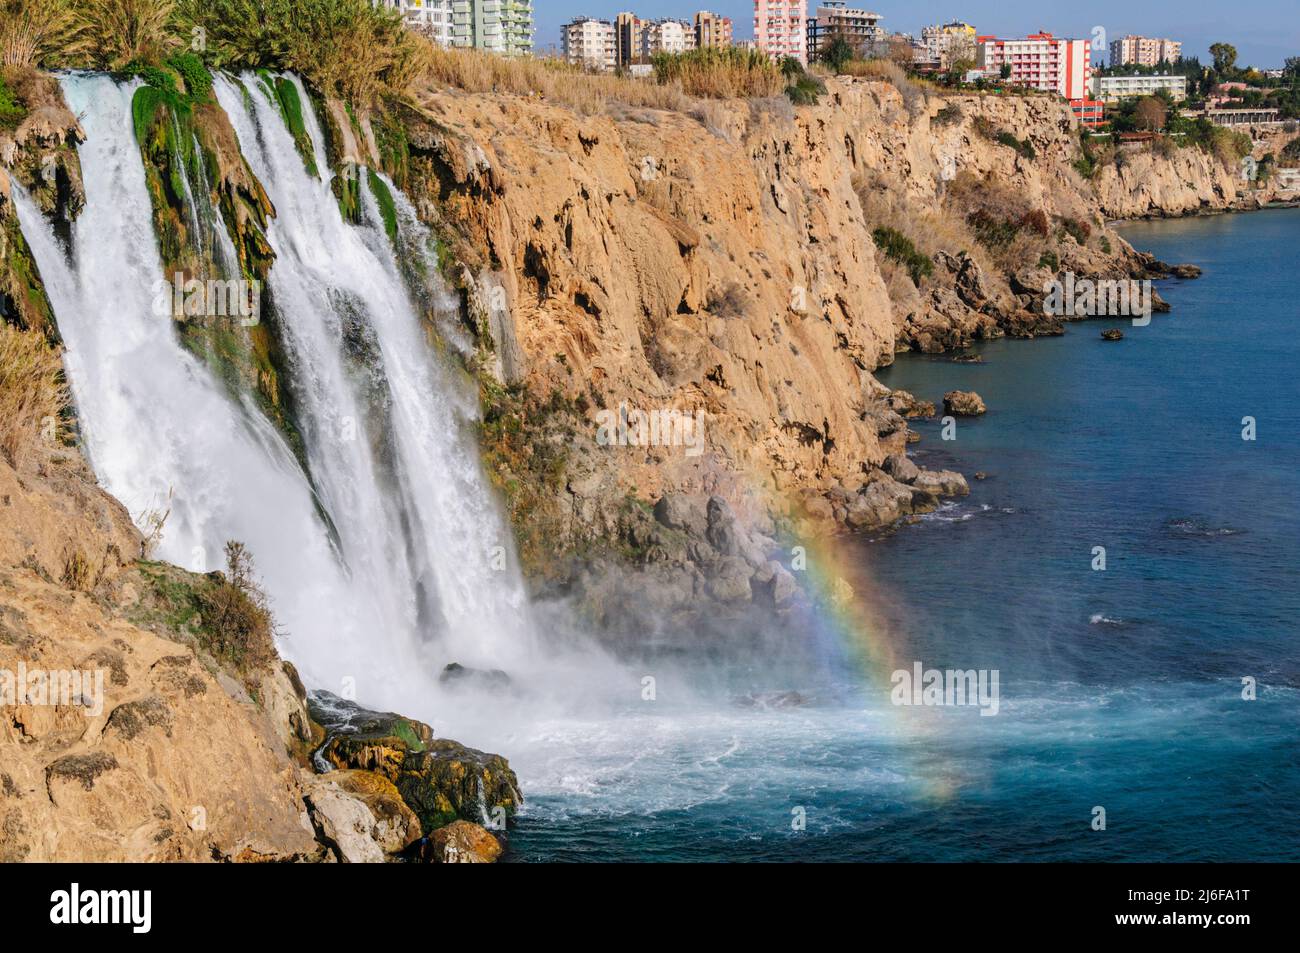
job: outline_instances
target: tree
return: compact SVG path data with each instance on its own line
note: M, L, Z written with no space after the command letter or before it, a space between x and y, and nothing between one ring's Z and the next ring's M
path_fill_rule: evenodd
M819 59L829 65L834 72L838 73L842 72L845 65L857 56L857 51L848 38L837 31L819 45Z
M1135 124L1138 129L1144 131L1156 132L1164 129L1167 118L1167 107L1164 101L1158 96L1146 96L1137 102L1134 113Z
M903 37L894 36L889 39L888 54L888 59L904 70L910 69L914 63L914 55L911 43Z
M1214 61L1214 69L1222 75L1229 74L1234 69L1237 57L1237 51L1235 47L1226 43L1216 43L1211 45L1209 49Z
M1005 63L1001 66L1000 75L1002 79L1009 79L1012 71L1010 63Z
M1300 56L1287 57L1284 63L1284 74L1294 80L1300 78Z

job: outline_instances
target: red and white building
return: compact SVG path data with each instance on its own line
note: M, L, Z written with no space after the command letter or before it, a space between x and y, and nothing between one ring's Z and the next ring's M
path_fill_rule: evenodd
M1055 92L1070 100L1089 98L1091 75L1091 46L1089 40L1058 38L1047 32L1041 32L1022 39L1004 40L991 36L977 36L977 68L992 79L1000 75L1004 66L1009 66L1009 82L1049 92Z
M807 28L806 0L754 0L754 35L756 48L776 59L790 56L807 66L806 32Z
M976 37L978 70L990 78L1000 77L1005 66L1008 70L1008 82L1048 92L1055 92L1067 99L1074 113L1084 127L1094 129L1103 123L1104 105L1091 97L1092 63L1090 40L1059 38L1047 32L1040 32L1019 40L1002 40L992 36Z

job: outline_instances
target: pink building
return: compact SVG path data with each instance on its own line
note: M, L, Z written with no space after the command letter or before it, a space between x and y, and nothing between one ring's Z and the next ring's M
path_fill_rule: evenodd
M1005 66L1009 67L1009 82L1059 94L1070 100L1084 100L1090 97L1091 63L1090 41L1054 37L1051 33L1041 32L1019 40L1003 40L990 36L977 37L977 67L988 76L997 77Z
M754 35L756 48L765 52L775 59L791 56L807 65L806 32L806 0L754 0Z

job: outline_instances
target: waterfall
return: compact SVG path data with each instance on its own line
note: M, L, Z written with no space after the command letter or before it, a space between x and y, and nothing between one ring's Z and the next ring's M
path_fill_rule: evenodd
M344 221L329 185L322 133L306 92L299 86L303 117L323 178L310 175L266 86L250 75L241 80L218 75L215 88L247 159L278 211L266 235L277 256L269 278L274 311L290 362L289 379L313 481L337 530L348 569L378 599L385 624L425 640L438 636L445 656L471 665L502 664L529 651L528 601L512 555L510 536L481 472L475 432L476 392L438 360L366 185L367 224L360 228Z
M528 609L510 538L478 466L474 391L438 361L373 206L363 227L345 224L327 184L308 175L279 113L258 87L217 77L217 92L250 163L278 209L267 236L277 256L270 275L271 310L288 356L287 376L306 450L307 473L251 399L234 397L180 342L171 315L153 307L163 272L130 105L138 83L121 84L104 75L63 76L64 95L87 135L79 150L87 201L66 250L29 198L15 189L20 225L33 250L67 347L66 364L88 457L102 483L139 518L172 498L157 557L200 572L221 568L226 540L246 542L275 612L282 649L312 684L429 719L440 666L449 661L508 666L530 655ZM311 134L326 179L322 136L300 87ZM219 235L212 249L223 271L232 250ZM413 215L403 214L403 229L416 228Z

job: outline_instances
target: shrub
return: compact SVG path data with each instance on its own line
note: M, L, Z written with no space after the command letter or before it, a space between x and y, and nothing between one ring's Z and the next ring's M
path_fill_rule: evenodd
M813 105L817 103L821 95L825 94L826 90L825 84L815 77L805 73L801 75L785 89L786 95L794 105Z
M839 73L856 55L856 49L846 36L840 33L836 33L827 41L823 41L819 47L818 59L828 65L834 72Z
M1049 220L1045 212L1040 209L1034 209L1024 215L1019 222L1020 226L1035 232L1042 237L1046 237L1050 230Z
M265 597L255 580L252 556L241 542L229 541L226 545L227 571L214 585L199 592L197 596L202 618L202 626L207 636L205 647L220 660L230 662L240 672L258 670L275 659L272 619Z
M1031 143L1027 140L1021 140L1008 131L998 131L994 137L997 142L1013 149L1019 154L1031 160L1036 158L1036 151Z
M74 13L71 0L0 0L0 65L8 67L37 67L61 61L80 52L83 46L80 22Z
M1054 273L1058 271L1060 267L1059 259L1057 255L1054 251L1048 250L1042 253L1038 262L1038 267L1043 268L1047 268Z
M967 222L979 242L992 250L1008 247L1015 239L1019 232L1019 226L1011 220L997 218L984 209L977 209L968 215Z
M954 103L950 103L938 111L933 120L933 124L942 127L952 125L962 120L963 114L959 106Z
M1091 227L1087 222L1080 220L1067 217L1061 220L1061 226L1065 233L1069 234L1080 245L1085 245L1090 237Z
M919 285L922 278L933 275L933 262L916 248L912 241L900 232L892 228L881 226L873 230L873 241L886 257L900 264L906 269L914 284Z
M199 100L206 99L211 91L213 83L211 75L199 56L193 53L184 53L172 57L166 63L179 74L184 82L187 94L193 99Z
M170 50L179 45L179 37L172 31L172 19L175 12L175 0L88 0L76 7L76 14L85 48L92 62L98 67L115 70L134 62L157 62Z
M179 0L178 21L184 31L200 26L207 34L207 58L216 66L260 67L295 70L326 92L368 105L383 89L401 94L428 71L431 43L404 27L400 12L370 4L369 0ZM117 2L150 2L146 0L113 0Z
M652 60L656 81L662 85L676 84L686 95L704 98L744 98L776 96L787 86L782 68L758 51L736 47L705 47L677 54L659 53Z
M69 402L60 356L39 332L22 330L0 322L0 448L13 466L18 467L43 436L48 439L58 437L61 417Z

